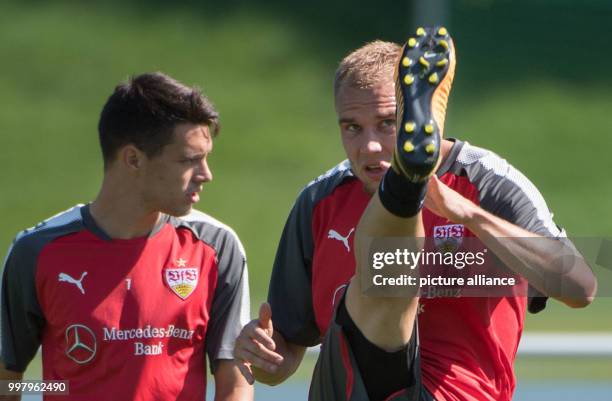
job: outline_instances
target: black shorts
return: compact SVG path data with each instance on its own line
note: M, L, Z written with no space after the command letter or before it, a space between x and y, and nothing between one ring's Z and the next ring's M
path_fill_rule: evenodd
M360 334L356 336L351 333L351 342L342 328L347 326L347 316L349 320L348 324L354 325L344 306L344 299L341 300L324 339L313 375L309 393L309 401L372 401L368 394L368 388L372 394L372 384L390 385L395 390L386 396L385 401L436 401L422 384L421 378L418 336L415 322L415 330L409 343L403 351L403 359L398 359L398 353L387 353L377 347ZM395 380L389 372L406 371L405 387L394 385L388 382ZM362 359L368 350L372 351L372 357L367 362L372 364L361 371L355 356L357 351ZM349 328L351 332L357 327ZM338 316L345 312L346 316ZM368 377L361 376L364 372ZM354 351L353 347L360 348ZM366 383L370 384L366 389Z

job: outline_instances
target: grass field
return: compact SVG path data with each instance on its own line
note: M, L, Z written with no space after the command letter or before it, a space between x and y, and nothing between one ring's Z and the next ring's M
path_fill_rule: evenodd
M134 73L160 69L185 82L202 86L220 110L223 128L211 159L215 180L205 188L199 208L235 227L248 253L254 306L264 299L275 249L287 214L302 185L343 159L333 110L331 82L336 63L348 50L373 37L369 30L339 29L335 38L327 27L317 28L300 21L300 16L235 2L223 13L213 14L194 5L149 7L140 3L95 5L72 2L8 2L4 3L0 15L0 49L3 55L0 82L0 212L3 216L0 243L7 247L14 233L76 203L88 202L96 195L102 169L95 129L100 108L116 83ZM507 1L456 1L450 28L455 33L459 57L456 81L445 132L498 152L527 174L543 193L559 224L576 236L612 236L609 207L612 191L609 175L612 122L612 79L608 75L612 59L604 47L611 35L601 28L611 12L606 2L595 2L576 10L566 1L559 8L546 1L535 2L528 11L520 12ZM526 330L551 331L612 331L610 293L585 310L574 311L554 304L543 314L527 317ZM518 377L540 378L546 372L556 372L562 377L584 376L609 381L610 360L526 360L517 362ZM385 39L402 40L397 26L393 32L384 30ZM494 33L488 36L477 33L484 25Z

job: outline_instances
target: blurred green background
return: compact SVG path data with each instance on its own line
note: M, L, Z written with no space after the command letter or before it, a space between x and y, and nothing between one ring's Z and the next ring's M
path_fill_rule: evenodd
M77 203L87 202L95 197L102 175L96 128L100 109L116 84L132 74L159 69L184 82L202 87L221 113L222 131L211 159L214 181L206 186L198 207L232 226L239 234L248 253L254 310L265 297L272 261L284 221L298 192L309 181L343 159L333 107L332 80L336 64L347 52L374 38L401 41L413 30L414 3L382 0L376 2L315 0L295 3L278 0L206 2L198 1L107 1L103 3L79 1L4 1L0 8L0 211L4 222L0 228L0 242L6 249L15 233ZM525 173L541 189L558 222L573 236L612 236L610 159L612 144L612 63L611 40L612 2L605 0L449 0L446 23L454 37L459 58L445 133L496 151ZM599 298L588 309L575 311L553 304L542 314L528 317L527 331L612 331L611 298ZM612 381L612 363L609 359L551 360L530 358L517 361L518 379L566 378Z

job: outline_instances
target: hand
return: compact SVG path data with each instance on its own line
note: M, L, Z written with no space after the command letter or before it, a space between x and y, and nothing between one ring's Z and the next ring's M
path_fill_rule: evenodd
M435 175L430 178L424 206L437 215L443 217L452 222L460 224L464 224L472 218L474 211L478 206L443 183Z
M238 368L249 384L253 384L255 380L252 369L254 367L261 369L268 373L275 374L283 361L283 357L274 351L276 350L276 345L273 339L273 328L271 307L268 303L264 303L260 306L259 317L246 324L236 340L234 352L234 358L237 364Z

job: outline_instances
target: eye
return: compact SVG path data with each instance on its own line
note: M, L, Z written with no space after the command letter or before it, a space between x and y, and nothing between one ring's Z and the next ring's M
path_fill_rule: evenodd
M354 135L358 134L361 130L361 127L357 124L352 123L348 123L342 126L342 130L346 133L350 135Z
M204 156L198 156L194 157L188 157L181 160L180 161L181 164L186 164L188 165L200 163L204 158Z
M382 121L381 122L380 124L383 129L388 129L390 128L395 129L396 124L396 120L394 119L386 119Z

